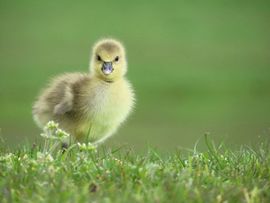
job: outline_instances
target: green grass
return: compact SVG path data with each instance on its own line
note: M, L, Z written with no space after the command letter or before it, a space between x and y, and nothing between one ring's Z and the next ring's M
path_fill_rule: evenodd
M270 202L270 154L269 145L263 144L256 148L242 147L238 150L233 151L222 145L217 146L205 135L205 142L208 147L206 151L201 153L196 150L196 145L193 151L176 151L166 155L160 155L158 151L151 149L145 154L139 155L128 149L118 149L112 150L103 147L97 148L90 144L74 144L63 153L62 150L55 148L55 144L60 143L65 134L59 131L57 136L53 137L47 136L43 147L39 146L25 147L19 150L9 151L3 144L0 153L0 202L104 202L248 202ZM59 132L62 138L58 138Z
M111 36L120 39L126 46L129 65L128 76L135 88L137 103L134 113L113 139L105 144L128 143L136 149L146 148L145 143L167 150L179 146L192 148L193 145L205 131L210 131L215 140L225 140L227 144L247 144L255 142L259 135L265 137L270 124L270 59L270 28L269 24L270 14L270 1L174 1L166 2L161 0L128 2L123 0L111 1L58 1L50 2L30 0L21 1L17 0L9 1L1 0L0 5L0 125L3 137L11 147L26 139L33 140L39 136L31 115L31 106L39 92L51 77L66 72L87 72L91 47L96 40L102 37Z

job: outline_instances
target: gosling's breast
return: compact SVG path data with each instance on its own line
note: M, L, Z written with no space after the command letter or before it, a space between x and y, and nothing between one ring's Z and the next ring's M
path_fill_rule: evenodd
M96 86L96 87L89 98L89 115L90 119L98 123L107 124L114 124L121 123L125 119L132 107L132 91L129 87L127 82L123 80L124 81L115 82L115 84L106 84L102 83Z

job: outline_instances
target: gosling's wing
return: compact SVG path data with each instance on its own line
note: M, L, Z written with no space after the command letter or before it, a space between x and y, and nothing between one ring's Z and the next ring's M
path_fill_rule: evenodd
M78 102L78 96L82 86L84 86L84 81L88 80L88 76L86 74L76 73L70 73L64 75L55 81L59 80L59 83L56 85L59 87L56 91L60 97L53 108L53 113L56 115L62 115L68 112L75 110L76 108L75 102Z
M52 79L45 89L43 89L43 90L39 96L33 107L33 114L37 114L37 116L45 114L49 116L49 118L51 114L57 115L61 115L72 110L74 106L74 84L82 78L85 77L83 74L77 73L67 73L69 74L64 74L56 77Z
M71 84L67 84L67 85L63 87L63 93L64 93L60 101L54 107L54 111L53 111L55 115L61 115L66 113L72 110L74 102L74 96Z
M68 115L72 115L77 114L81 111L84 111L86 105L87 106L88 106L89 98L87 95L89 95L89 91L91 91L91 89L89 89L91 81L92 81L91 77L87 74L77 73L70 73L65 76L61 83L62 91L59 93L62 94L61 100L55 104L54 109L54 111L53 111L55 115L60 115L64 114L68 112L72 112L73 113Z

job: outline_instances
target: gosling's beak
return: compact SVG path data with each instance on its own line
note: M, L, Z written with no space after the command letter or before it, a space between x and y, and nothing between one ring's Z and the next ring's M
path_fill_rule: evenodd
M112 73L114 69L113 70L112 62L104 62L101 69L104 74L107 75L111 74Z

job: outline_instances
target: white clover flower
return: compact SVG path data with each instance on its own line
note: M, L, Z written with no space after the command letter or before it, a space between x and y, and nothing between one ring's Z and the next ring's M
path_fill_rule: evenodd
M51 134L47 133L43 133L40 135L46 139L56 140L59 139L59 138Z
M32 164L32 170L36 168L35 167L39 165L37 161L38 160L32 159L31 160L30 158L29 163Z
M46 153L37 152L37 161L44 162L50 162L54 161L53 157L51 156L52 155L46 152Z
M47 154L46 159L45 160L49 162L55 161L54 160L54 158L50 155L52 154Z
M45 133L41 133L40 136L46 138L44 139L49 139L50 136L49 135Z
M15 156L15 155L11 153L7 153L9 154L6 154L2 156L0 156L0 161L12 161L12 160Z
M59 168L52 165L48 165L50 166L47 168L47 170L51 177L55 176L55 175L59 170Z
M97 146L89 142L87 144L83 143L82 144L78 142L77 145L78 146L80 150L85 151L91 151L96 152L97 147L95 147Z
M26 154L21 158L24 160L28 160L28 158L29 158L27 154Z
M13 161L16 156L14 154L10 153L0 156L0 162L5 162L5 166L8 170L13 168Z
M56 135L55 137L55 132L58 128L58 124L53 121L49 121L45 126L44 125L43 132L45 132L40 135L46 139L57 139Z
M148 163L145 167L147 171L146 172L148 176L149 174L150 178L154 178L154 177L156 173L160 168L160 165L156 163Z
M66 132L64 130L60 129L58 123L56 123L53 121L49 121L46 125L43 130L44 132L40 135L46 139L57 140L61 140L61 141L69 137L70 135Z
M60 137L67 137L70 135L64 131L60 129L57 129L56 131L56 135L58 135Z
M56 136L62 140L63 140L69 137L70 135L66 132L60 129L57 129L56 132Z
M113 158L114 161L120 165L123 165L123 162L120 160L116 158Z
M49 130L53 130L58 128L59 124L54 122L55 121L49 121L44 128L45 131Z
M43 153L39 152L37 152L37 159L43 159L44 155Z

